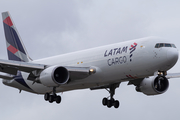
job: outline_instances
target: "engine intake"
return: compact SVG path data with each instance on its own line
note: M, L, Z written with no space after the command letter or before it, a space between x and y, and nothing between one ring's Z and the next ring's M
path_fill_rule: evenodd
M163 92L163 94L165 90L166 91L169 86L169 82L166 77L162 76L160 77L156 77L154 81L154 86L155 90L159 92Z
M139 87L138 85L136 88L136 91L141 92L142 92L147 95L154 95L161 94L167 91L167 90L169 86L169 82L166 77L162 76L158 77L159 76L151 76L153 77L145 78L143 79Z
M53 87L58 86L64 84L66 84L68 82L69 78L69 72L65 67L59 66L53 66L49 67L42 71L40 75L40 82L44 85L49 87Z
M53 74L52 74L55 81L60 84L64 84L67 83L67 82L69 78L69 73L67 69L63 67L59 67L55 69Z

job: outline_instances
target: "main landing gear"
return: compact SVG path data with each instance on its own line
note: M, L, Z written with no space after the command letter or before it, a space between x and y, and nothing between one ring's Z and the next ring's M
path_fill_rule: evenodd
M110 94L110 96L106 98L107 97L103 98L102 103L103 105L109 107L107 108L111 108L113 106L116 108L118 108L120 104L119 101L114 99L113 97L115 93L115 89L120 86L119 85L119 83L117 87L117 84L113 84L115 85L111 85L109 88L109 91L106 87L106 89ZM108 98L109 98L109 99L108 100Z
M51 95L48 93L47 92L44 96L45 101L50 101L48 102L53 103L55 100L58 105L61 101L61 96L57 95L56 94L56 88L54 86L53 90L53 94Z

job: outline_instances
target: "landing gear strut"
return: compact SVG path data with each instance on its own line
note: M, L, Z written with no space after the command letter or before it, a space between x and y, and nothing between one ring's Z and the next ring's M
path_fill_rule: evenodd
M120 86L119 85L118 83L118 85L116 84L112 85L109 87L109 89L110 90L106 89L110 94L110 96L108 97L103 98L102 103L103 105L109 107L107 108L111 108L113 106L116 108L118 108L120 103L119 102L119 101L114 99L113 97L115 93L115 89ZM109 98L109 99L108 100L108 98Z
M49 101L51 103L55 101L57 102L55 103L59 104L61 101L61 96L57 95L56 94L56 87L54 87L53 90L53 94L51 95L48 93L47 92L44 96L45 101Z

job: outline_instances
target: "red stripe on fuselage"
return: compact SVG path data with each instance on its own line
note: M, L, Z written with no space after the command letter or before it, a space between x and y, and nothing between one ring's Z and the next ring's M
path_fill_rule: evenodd
M134 77L133 77L130 75L128 76L134 79Z
M17 49L11 45L7 48L7 49L14 54L19 50Z
M13 24L9 16L3 21L3 22L10 26L14 25Z

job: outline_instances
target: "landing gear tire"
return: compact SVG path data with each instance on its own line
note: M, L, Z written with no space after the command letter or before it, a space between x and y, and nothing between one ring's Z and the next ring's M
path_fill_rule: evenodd
M107 107L110 108L112 107L112 102L113 101L109 100L107 102Z
M51 95L49 93L45 93L44 96L45 101L49 101L49 103L53 103L55 100L58 105L61 101L61 96L57 95L56 94L56 87L53 87L53 91Z
M118 108L120 104L118 100L110 99L109 101L107 98L103 98L102 103L103 101L103 105L109 107L107 108L112 108L110 107L114 106L114 108Z
M114 103L114 107L117 108L119 107L119 101L117 99Z
M49 97L49 101L51 104L54 100L54 97L55 96L51 95Z
M102 103L105 107L107 105L108 99L107 98L103 98Z
M61 97L60 96L56 96L56 102L58 105L61 101Z
M49 95L50 97L49 93L46 93L44 96L45 101L48 101L49 99Z

